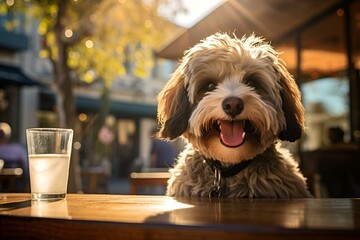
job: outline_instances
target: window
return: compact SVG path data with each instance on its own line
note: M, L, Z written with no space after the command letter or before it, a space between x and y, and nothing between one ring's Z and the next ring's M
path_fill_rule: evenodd
M347 69L348 65L345 41L344 16L344 10L339 8L318 21L312 24L301 33L301 88L303 96L303 101L306 112L306 125L307 129L306 134L303 140L303 150L314 150L328 144L327 134L328 128L336 126L342 128L345 132L346 140L349 140L350 131L349 86L349 79L347 75Z

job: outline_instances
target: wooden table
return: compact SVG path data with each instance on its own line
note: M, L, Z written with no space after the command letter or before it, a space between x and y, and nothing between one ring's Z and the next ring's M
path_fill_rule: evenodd
M147 239L215 239L219 240L248 239L342 239L360 239L360 199L301 199L285 200L249 199L177 199L161 196L112 195L92 194L68 194L67 199L52 202L40 201L30 201L30 194L0 194L0 239Z

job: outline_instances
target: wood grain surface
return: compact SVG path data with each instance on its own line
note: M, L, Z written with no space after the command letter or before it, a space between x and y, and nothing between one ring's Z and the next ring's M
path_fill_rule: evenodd
M259 199L178 199L162 196L85 194L68 194L66 199L55 201L30 201L30 194L0 194L0 239L79 239L83 238L92 239L256 239L360 239L360 199L301 199L281 200Z

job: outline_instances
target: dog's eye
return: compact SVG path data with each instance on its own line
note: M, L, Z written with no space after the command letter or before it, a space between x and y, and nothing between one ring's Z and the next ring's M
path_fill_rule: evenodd
M216 85L214 83L210 82L206 84L204 88L206 92L213 91L216 87Z
M215 90L217 85L216 84L216 83L210 80L207 80L203 82L202 85L199 86L199 88L196 93L195 99L197 102L201 100L206 94Z
M258 86L257 81L254 79L248 79L245 83L249 86L255 88L255 90Z

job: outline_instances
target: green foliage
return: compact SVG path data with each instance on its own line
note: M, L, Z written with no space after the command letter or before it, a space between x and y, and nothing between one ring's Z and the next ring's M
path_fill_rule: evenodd
M106 86L110 86L112 80L119 76L124 75L127 71L141 78L146 78L153 67L153 53L167 36L174 30L175 26L162 18L158 14L158 8L168 4L168 0L108 0L104 1L94 0L31 0L23 1L18 0L10 7L4 2L0 3L0 14L5 14L9 11L23 11L39 21L38 32L43 38L43 46L38 55L43 58L49 58L52 62L65 61L68 66L76 71L79 79L88 83L98 80L103 80ZM59 45L66 46L67 59L59 59ZM9 28L16 26L16 21L9 23ZM176 5L171 1L172 6L178 7L182 4ZM130 70L124 66L131 66Z
M50 59L54 70L54 80L56 87L59 126L73 128L73 117L76 112L71 106L75 106L73 94L74 79L70 79L70 70L74 70L78 79L90 84L95 81L103 81L105 87L101 101L102 106L99 115L99 119L96 123L95 132L101 127L108 112L108 100L109 94L107 89L116 78L127 73L133 74L145 79L153 66L153 53L160 45L174 30L175 26L158 15L158 8L170 4L177 11L181 11L181 0L52 0L15 0L14 4L9 4L0 0L0 14L17 13L23 13L38 21L38 34L42 36L42 48L39 52L39 57ZM16 27L16 20L9 23L9 29Z

